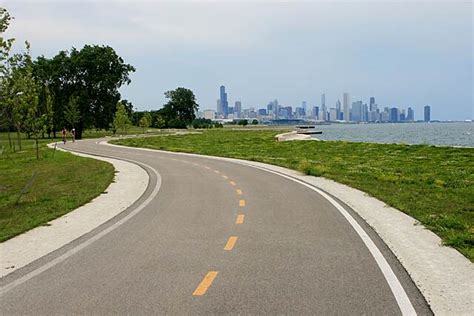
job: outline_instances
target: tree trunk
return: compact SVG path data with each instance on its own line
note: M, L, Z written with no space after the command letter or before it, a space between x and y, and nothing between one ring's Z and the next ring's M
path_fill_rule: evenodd
M13 147L10 131L10 127L8 127L8 138L10 150L11 149L15 150L14 149L14 145Z
M17 141L19 148L20 152L22 150L21 139L20 127L19 129L17 126Z
M83 124L84 123L80 122L77 124L76 133L76 139L82 139L83 128Z
M36 134L35 138L36 148L36 157L38 161L39 159L39 148L38 141L38 137Z

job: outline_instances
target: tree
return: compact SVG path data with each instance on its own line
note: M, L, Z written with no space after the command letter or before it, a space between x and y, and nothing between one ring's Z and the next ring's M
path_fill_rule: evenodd
M8 94L8 87L7 89L8 80L7 80L11 73L8 63L8 61L13 43L15 39L11 38L8 39L4 38L3 33L7 30L12 18L5 8L0 7L0 128L6 129L8 133L9 147L13 150L13 145L10 133L11 132L13 111L12 105L8 99L12 96Z
M5 39L2 34L7 30L12 19L12 18L8 12L5 8L0 7L0 73L1 77L0 78L0 82L2 82L5 75L8 73L6 61L8 60L13 43L15 39L13 38Z
M17 80L13 84L17 85L22 93L20 97L18 97L17 110L15 114L20 116L22 121L20 125L17 118L15 118L15 123L18 127L18 136L20 132L20 126L29 137L33 136L35 140L36 158L39 159L39 147L38 140L41 134L42 134L49 128L52 114L51 103L51 99L47 87L44 87L43 94L44 99L40 105L38 91L42 89L34 80L32 68L32 62L28 43L26 44L28 51L22 55L24 61L23 68L14 68L14 75L19 75L19 77L13 77Z
M37 82L39 94L38 109L41 114L44 115L44 122L45 128L42 132L42 136L44 139L44 133L48 133L49 138L52 130L53 124L53 99L51 94L47 83L43 83L39 82L38 84Z
M5 8L0 8L0 51L0 88L1 93L0 98L0 114L2 119L0 123L7 129L10 148L15 150L10 135L11 128L15 127L17 134L17 141L19 149L22 150L21 137L21 132L26 132L29 137L33 136L36 144L36 156L39 160L39 150L38 141L39 135L45 131L50 125L52 116L51 99L48 88L40 86L35 80L33 74L33 64L30 51L30 44L25 42L26 51L22 53L10 54L14 39L4 39L3 34L7 29L12 18ZM40 90L42 93L42 98L40 103Z
M166 123L167 127L181 128L185 128L189 124L195 119L195 113L198 109L199 106L196 102L194 93L190 90L185 88L179 87L177 89L165 92L166 98L170 99L159 112L163 117Z
M197 118L190 124L196 129L200 129L207 128L205 129L212 128L221 128L224 126L218 122L214 122L210 119L201 118Z
M145 133L145 129L149 127L151 124L151 119L152 121L151 114L149 112L145 112L141 119L139 121L139 126L143 128L143 133Z
M25 127L27 133L28 131L28 126L26 126L28 115L33 107L35 112L38 105L38 94L36 88L36 83L33 78L32 73L32 64L30 52L30 46L28 42L25 42L26 52L22 53L17 53L9 57L7 61L9 70L10 72L6 78L4 78L4 87L6 91L5 103L5 107L8 108L8 113L9 126L13 126L16 130L17 136L17 143L20 151L22 150L21 133Z
M74 96L71 96L69 100L68 104L64 112L64 120L73 128L75 128L76 124L80 121L81 116L80 112L78 108L78 97Z
M159 111L154 111L151 113L152 117L152 127L159 128L159 129L167 127L166 126L166 122L162 115L161 115Z
M131 118L134 112L133 109L133 104L129 101L125 99L124 99L120 101L124 106L126 110L129 117Z
M257 119L253 119L251 124L254 125L258 125L258 123L259 123Z
M246 120L241 120L238 122L238 126L239 125L245 126L248 125L248 120L244 119Z
M120 102L118 102L117 105L117 110L115 114L113 122L113 126L115 131L120 130L125 132L125 135L131 123L124 105Z
M113 122L117 104L120 99L119 87L130 82L129 74L136 69L132 66L123 62L122 58L117 55L113 48L108 46L86 45L80 50L73 48L69 52L61 50L53 59L48 59L42 56L36 59L34 72L36 77L42 81L47 81L54 97L53 109L54 113L54 130L59 130L65 123L64 112L71 96L78 96L77 105L80 114L80 118L75 127L78 140L82 137L82 131L87 128L109 129ZM126 101L127 109L132 104Z

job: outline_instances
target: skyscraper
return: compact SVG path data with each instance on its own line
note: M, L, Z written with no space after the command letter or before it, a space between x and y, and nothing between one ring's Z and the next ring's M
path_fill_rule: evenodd
M319 119L323 121L326 121L327 119L327 115L326 100L324 92L321 96L321 114Z
M410 107L408 107L407 111L407 115L406 120L409 121L414 121L414 112L412 108Z
M314 119L318 119L319 115L319 108L318 106L314 106L312 112L312 116Z
M302 107L304 112L303 116L307 116L308 115L307 112L307 103L306 101L302 101Z
M369 111L374 111L376 110L375 105L375 97L371 97L370 99L369 106Z
M225 86L221 85L223 86L220 86L220 105L222 113L224 115L225 119L229 113L228 112L228 107L227 94L225 91Z
M389 110L389 121L392 122L399 122L399 109L395 107L394 107Z
M362 104L361 119L361 121L366 122L368 121L368 109L367 104L363 103L365 104Z
M362 101L357 101L352 103L352 107L351 112L352 116L351 120L354 121L358 122L363 120L363 113L362 115L363 110L363 106Z
M275 119L278 119L280 114L280 107L282 107L278 104L278 100L276 98L273 102L274 116Z
M236 118L240 118L241 116L242 108L241 101L236 101L235 103L234 110L235 116Z
M424 107L424 121L426 122L430 122L431 118L430 120L430 107L431 106L427 105L425 106Z
M222 100L218 99L217 98L216 111L217 116L220 116L222 113L222 108L221 101Z
M344 93L343 96L343 120L348 121L346 122L350 121L350 97L349 93Z
M343 119L341 117L341 103L339 99L338 99L336 103L336 116L335 120L339 120Z

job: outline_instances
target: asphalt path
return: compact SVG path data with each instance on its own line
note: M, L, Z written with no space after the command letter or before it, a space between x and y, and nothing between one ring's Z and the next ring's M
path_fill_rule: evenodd
M132 161L141 165L150 175L149 187L140 199L120 215L75 241L0 280L0 314L18 314L277 314L370 314L374 315L431 314L430 309L404 269L374 232L348 207L337 201L369 237L365 241L350 222L333 203L310 187L273 173L243 165L208 158L101 145L96 141L86 140L63 146L71 150ZM373 243L384 259L376 259L367 245ZM390 282L382 261L386 262L395 279Z

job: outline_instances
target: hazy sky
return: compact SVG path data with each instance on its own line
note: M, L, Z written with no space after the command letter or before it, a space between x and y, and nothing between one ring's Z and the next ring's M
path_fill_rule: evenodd
M59 51L88 44L110 45L129 63L137 68L130 85L121 90L123 98L129 99L140 110L159 108L165 101L163 92L181 86L192 89L196 95L201 109L215 108L221 83L226 86L231 107L236 100L241 100L243 107L265 107L269 101L276 98L283 105L299 106L304 99L312 106L319 105L321 93L326 93L326 103L331 108L344 92L350 92L352 101L361 99L366 103L374 95L379 106L415 107L415 118L422 119L422 107L427 104L432 105L432 119L470 119L474 118L473 89L473 7L471 1L383 2L338 1L288 2L164 2L110 1L38 1L0 0L0 5L6 7L15 18L7 35L17 37L17 45L26 40L31 41L33 54L51 57Z

